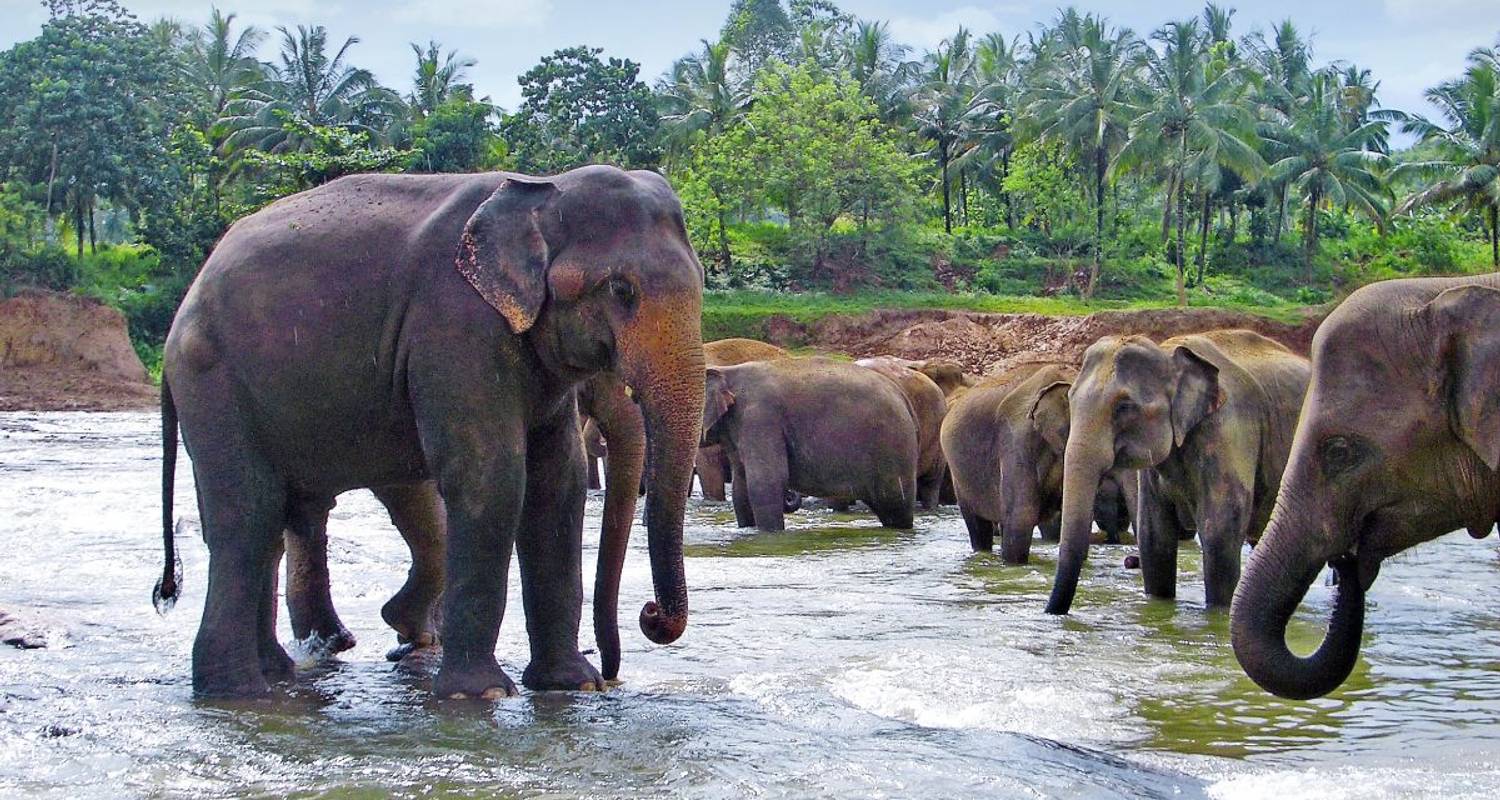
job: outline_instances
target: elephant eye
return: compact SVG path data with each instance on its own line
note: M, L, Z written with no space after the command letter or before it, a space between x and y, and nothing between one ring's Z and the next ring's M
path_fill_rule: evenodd
M1343 436L1331 436L1323 441L1320 447L1320 457L1325 475L1331 478L1345 471L1354 465L1358 459L1357 447L1347 438Z
M1127 398L1122 398L1116 404L1114 410L1114 416L1121 417L1130 414L1138 410L1139 406L1132 400Z
M619 303L628 308L633 307L637 298L636 290L633 284L623 278L612 278L609 286L611 294Z

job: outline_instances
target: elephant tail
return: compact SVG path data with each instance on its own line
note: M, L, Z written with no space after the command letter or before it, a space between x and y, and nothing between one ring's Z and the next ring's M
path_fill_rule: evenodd
M172 608L180 595L182 580L182 564L175 551L173 509L175 476L178 445L178 416L167 379L163 376L161 388L162 442L162 529L164 562L162 575L154 587L152 601L158 613L163 614Z

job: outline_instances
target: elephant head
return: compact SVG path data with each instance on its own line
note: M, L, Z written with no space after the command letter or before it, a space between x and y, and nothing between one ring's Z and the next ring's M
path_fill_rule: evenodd
M1487 536L1500 512L1500 404L1500 290L1451 280L1421 279L1375 284L1351 295L1319 328L1312 347L1312 377L1270 523L1249 560L1230 609L1233 651L1249 676L1266 690L1287 698L1304 699L1325 695L1346 680L1357 660L1363 624L1364 594L1377 576L1383 558L1460 527L1477 537ZM1284 644L1288 621L1325 563L1335 567L1340 583L1325 642L1309 657L1298 657Z
M1065 453L1062 495L1062 533L1056 577L1046 611L1055 614L1068 613L1091 537L1097 491L1102 477L1110 470L1136 470L1160 465L1200 422L1222 404L1217 367L1185 345L1168 351L1144 336L1102 338L1086 351L1080 372L1069 393L1070 432Z
M518 335L525 335L546 372L573 383L603 371L615 374L640 409L645 432L646 524L656 600L647 603L640 614L641 629L654 643L669 643L682 635L688 617L682 550L682 526L699 434L699 414L703 401L703 356L700 327L703 272L686 235L680 204L667 182L656 173L599 166L582 168L548 179L511 176L480 205L465 225L457 262L458 270Z

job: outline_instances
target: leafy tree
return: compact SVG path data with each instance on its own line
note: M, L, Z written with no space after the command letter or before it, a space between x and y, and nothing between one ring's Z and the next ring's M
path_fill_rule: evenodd
M208 22L202 27L189 33L186 49L187 85L196 93L195 104L199 116L197 121L200 129L206 131L223 116L230 101L261 83L266 78L261 65L254 57L266 34L255 26L245 26L236 33L234 29L235 14L224 14L217 8L212 8Z
M886 22L856 21L846 41L841 65L859 84L862 90L876 105L880 118L888 124L898 124L908 118L910 111L907 101L907 93L920 65L906 59L910 48L895 41Z
M928 153L937 164L945 233L952 231L951 175L950 166L957 155L959 146L965 139L971 119L969 112L976 88L973 82L973 56L970 33L961 27L954 36L943 41L937 49L927 54L919 84L912 94L913 117L919 137L931 145Z
M62 206L72 212L77 251L81 256L86 230L92 242L94 210L101 199L131 210L151 201L153 169L167 160L167 142L177 113L179 90L172 68L173 58L135 17L113 0L56 1L49 5L52 15L39 36L0 55L0 159L12 177L46 186L43 208L49 217Z
M341 127L316 125L302 118L283 112L277 112L288 137L305 144L300 150L276 153L257 150L248 151L244 156L247 166L263 178L256 184L256 201L260 204L319 185L346 175L369 172L396 171L404 167L413 154L409 151L371 145L369 133Z
M415 153L412 164L414 171L438 173L470 172L499 167L505 162L507 155L495 121L495 109L488 104L461 98L453 98L439 105L413 124L413 149Z
M600 60L600 48L576 47L556 51L519 78L524 100L518 110L504 119L501 127L521 170L551 173L590 163L609 163L635 168L655 166L660 156L656 141L659 120L649 88L637 79L639 67L635 62L614 58Z
M791 21L779 0L734 0L720 35L720 40L728 44L740 57L740 66L743 71L742 79L753 79L771 60L787 60L794 49L795 34Z
M735 77L733 50L727 42L711 43L705 40L701 51L677 60L657 89L662 109L661 122L669 148L679 152L700 132L712 135L719 133L738 120L748 106L750 98L748 87Z
M1418 115L1408 117L1402 129L1419 136L1433 156L1397 165L1393 178L1413 177L1429 183L1402 202L1396 211L1401 214L1428 205L1449 205L1458 211L1479 212L1485 217L1493 265L1500 269L1500 55L1495 48L1480 48L1470 53L1468 68L1462 77L1442 83L1426 92L1427 99L1440 109L1444 125Z

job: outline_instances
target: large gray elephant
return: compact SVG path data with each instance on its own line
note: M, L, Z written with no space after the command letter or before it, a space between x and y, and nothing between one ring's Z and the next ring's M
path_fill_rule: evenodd
M1138 469L1139 504L1135 519L1145 591L1153 597L1175 598L1178 542L1190 526L1197 530L1202 546L1206 602L1211 606L1228 606L1239 580L1241 551L1246 540L1255 542L1271 513L1309 375L1308 361L1274 341L1248 330L1224 330L1172 338L1160 344L1141 336L1107 337L1090 346L1069 395L1071 425L1064 462L1062 533L1058 567L1047 611L1058 615L1069 611L1089 543L1096 493L1102 475L1112 469Z
M757 361L775 360L791 356L787 351L774 345L746 338L730 338L704 343L705 364L710 367L730 366ZM719 501L726 500L725 487L729 479L729 464L721 448L715 444L700 449L696 462L698 479L704 498ZM788 501L787 511L795 510Z
M167 564L156 594L165 601L177 596L169 506L178 423L191 457L210 562L207 601L193 651L194 691L207 696L254 696L292 675L292 664L275 636L276 572L283 533L348 489L434 483L443 502L447 547L442 621L443 659L432 689L445 697L495 697L516 691L494 657L512 548L520 557L531 657L522 682L533 689L602 689L606 682L578 651L582 511L585 474L574 396L576 384L606 370L621 376L638 401L648 437L646 517L656 598L641 611L641 629L659 644L677 640L687 624L687 601L682 558L682 524L702 410L701 269L688 242L679 205L668 183L655 174L592 166L547 179L510 174L348 177L278 202L238 222L222 239L186 296L170 331L164 354L164 534Z
M1320 325L1312 344L1312 379L1269 526L1249 559L1231 610L1231 637L1236 656L1248 675L1263 688L1283 697L1306 700L1335 690L1349 676L1360 651L1366 590L1376 579L1383 559L1461 527L1477 539L1489 535L1500 513L1500 274L1475 278L1395 280L1366 286L1352 294ZM1325 564L1333 566L1338 577L1337 597L1326 639L1312 655L1298 658L1285 644L1288 620Z
M923 508L930 510L937 507L947 470L941 442L941 427L949 409L943 390L927 375L903 363L898 359L877 357L855 361L857 365L876 371L894 382L906 396L911 407L918 436L917 497Z
M954 483L956 497L975 552L991 552L997 526L1001 534L1001 557L1006 563L1026 564L1035 529L1055 530L1061 510L1063 459L1069 433L1068 392L1078 371L1067 364L1027 364L986 379L959 396L942 424L942 446ZM1095 517L1111 542L1117 542L1131 515L1123 487L1135 483L1133 474L1110 470L1100 478L1106 484L1096 495Z
M739 526L771 531L784 529L784 494L787 488L805 495L863 500L887 527L910 529L913 524L916 491L917 435L911 404L896 383L872 370L824 358L794 358L707 369L703 415L703 443L722 445L731 464L734 508Z

